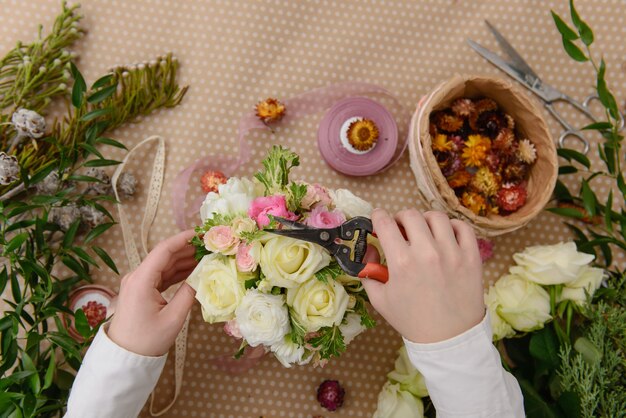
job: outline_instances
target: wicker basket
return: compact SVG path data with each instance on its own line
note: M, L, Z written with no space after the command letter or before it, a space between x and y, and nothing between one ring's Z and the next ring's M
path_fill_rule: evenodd
M547 126L538 109L528 98L510 82L488 77L457 75L437 87L429 94L422 99L411 121L409 135L409 146L412 169L415 175L422 199L431 209L443 211L452 217L468 221L480 235L488 237L500 235L521 228L536 216L546 205L552 194L558 174L558 165L556 149ZM429 117L431 112L449 107L452 101L461 97L487 97L495 100L502 109L513 117L516 123L516 130L523 136L530 139L537 149L537 159L530 172L527 188L528 195L526 204L517 211L507 216L490 215L486 216L478 216L463 206L441 172L431 148L431 137L429 133Z

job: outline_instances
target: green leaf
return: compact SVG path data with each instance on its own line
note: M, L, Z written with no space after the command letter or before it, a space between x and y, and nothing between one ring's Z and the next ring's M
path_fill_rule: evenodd
M68 180L72 181L85 182L90 182L103 183L103 181L97 178L89 176L81 175L72 175L68 177Z
M357 314L361 317L361 324L368 329L375 328L376 322L371 316L366 306L364 300L357 296L357 301L354 309Z
M596 198L595 194L591 189L588 182L584 179L581 184L581 192L583 201L583 205L587 213L592 217L596 215L597 198Z
M618 187L622 194L625 200L626 198L626 183L624 180L623 173L620 172L617 176L617 183Z
M88 322L88 320L82 308L77 310L74 314L75 326L76 329L83 338L88 339L91 334L91 328Z
M28 378L28 382L32 393L37 395L41 389L41 384L37 370L37 369L33 362L32 358L25 352L21 352L22 363L22 367L27 371L33 372L33 374Z
M95 139L95 142L108 145L127 150L126 146L120 142L110 138L103 137L99 137Z
M561 208L555 207L557 208L547 208L546 210L550 212L558 215L572 218L581 219L585 216L584 215L581 210L576 209L572 208Z
M560 407L565 413L567 417L572 418L576 418L581 416L581 409L580 400L579 396L575 393L570 391L566 391L561 394L557 401L557 402Z
M54 164L54 161L52 161L39 170L28 179L27 186L32 184L36 184L38 183L48 176L56 167Z
M579 37L573 29L569 27L568 23L565 23L563 19L553 11L551 11L552 16L558 30L562 36L564 41L570 41L578 39Z
M578 172L578 169L575 167L570 165L566 165L564 166L560 166L558 170L558 175L562 175L573 174Z
M613 119L618 120L620 119L620 116L618 108L617 103L614 96L610 91L607 86L605 79L606 64L603 58L601 61L597 76L597 83L596 87L599 98L604 107L608 109L610 114Z
M528 380L521 378L517 379L523 394L524 406L526 416L536 418L558 418L552 409L545 401L542 397Z
M70 65L72 77L74 78L74 83L72 91L72 103L75 108L80 108L82 104L84 94L86 90L86 84L84 79L82 75L77 68L73 62L71 62Z
M306 329L297 321L295 312L291 311L289 316L291 325L291 329L290 336L293 343L300 345L304 345L304 341L306 333Z
M94 258L87 253L83 248L74 246L70 249L82 260L94 266L94 267L99 268L99 266Z
M122 163L120 161L104 159L93 159L95 160L90 160L83 163L84 167L100 167L118 165Z
M581 39L584 44L588 46L592 44L594 40L594 36L592 31L590 27L580 18L575 8L573 0L570 0L570 9L572 21L574 25L577 29Z
M556 336L551 327L546 327L538 331L532 333L530 341L529 348L531 355L538 360L542 361L552 369L556 368L560 364L559 360L558 349L559 345Z
M80 219L78 219L72 223L65 234L63 238L62 245L63 248L69 248L73 243L77 232L80 225Z
M584 53L583 53L579 47L572 42L563 38L562 40L564 49L569 56L575 60L579 62L584 62L589 60Z
M607 230L611 233L613 232L613 223L611 215L612 214L613 196L613 190L610 190L609 193L605 207L604 212L604 216L605 226Z
M117 85L113 85L108 87L100 89L92 94L87 98L87 101L92 104L97 104L110 97L115 93L117 89Z
M328 283L328 278L335 279L340 275L345 273L344 272L336 261L333 261L327 266L321 269L315 273L315 278L320 281L324 283Z
M81 121L86 122L87 122L100 117L108 114L112 112L112 108L104 108L100 109L97 109L90 112L86 114L81 117Z
M91 88L94 90L105 86L109 84L114 79L114 75L112 74L107 74L94 82Z
M101 248L97 246L92 246L92 250L98 255L109 268L117 274L119 275L119 272L114 262L104 249Z
M67 336L57 332L51 332L49 336L50 341L61 348L65 351L70 355L80 359L81 357L77 342L71 338Z
M259 281L261 280L260 277L256 277L248 280L245 280L244 285L245 289L248 290L246 289L256 288L258 284Z
M588 157L581 153L577 151L571 149L561 148L557 148L557 154L568 161L574 160L578 162L587 168L590 168L591 163Z
M337 326L331 327L323 327L318 332L319 335L309 340L309 342L312 346L320 349L319 354L322 359L328 359L332 357L338 357L346 348L342 334Z
M50 358L44 379L44 383L42 389L44 390L50 387L52 383L56 368L56 365L55 356L53 352L50 356Z
M557 180L554 191L554 195L557 200L561 202L571 202L573 201L573 197L569 191L567 187L561 180Z
M28 233L24 232L16 235L8 242L4 249L3 253L4 255L8 255L16 250L21 247L22 244L26 241L28 237Z
M89 144L85 142L86 143L81 143L79 146L85 150L89 153L95 155L101 159L104 159L104 157L94 146Z
M608 122L594 122L580 129L583 130L596 130L601 131L608 130L612 129L612 124Z
M62 258L62 263L68 267L68 268L74 272L81 278L90 282L90 278L87 272L81 263L69 255L64 255Z
M109 223L105 223L97 226L90 231L85 238L84 241L86 244L92 241L103 233L105 232L114 225L116 224L115 222L111 222Z

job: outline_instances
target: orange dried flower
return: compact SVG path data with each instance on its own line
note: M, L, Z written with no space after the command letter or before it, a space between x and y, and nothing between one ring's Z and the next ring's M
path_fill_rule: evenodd
M352 122L349 126L347 133L348 142L356 149L360 151L366 151L372 148L378 140L379 134L379 130L373 121L368 119L363 119Z
M526 177L530 170L530 166L524 163L519 161L515 161L506 165L502 172L502 176L505 182L518 183L523 181Z
M218 171L209 170L203 174L201 180L201 184L202 188L205 193L213 192L217 193L220 184L225 184L227 181L227 177L222 172Z
M484 98L478 100L474 102L475 111L479 114L488 111L493 111L497 109L498 107L497 103L493 100L489 98Z
M473 175L470 185L479 192L488 197L495 196L500 188L501 184L499 177L492 172L486 167L482 167Z
M567 202L559 202L557 206L561 208L568 208L577 210L583 217L579 220L585 223L595 225L599 225L603 222L603 218L601 216L597 215L590 217L589 212L582 206Z
M484 197L478 193L470 191L463 192L461 199L461 203L467 208L477 215L484 215L487 209L486 201Z
M471 174L464 170L462 170L455 173L447 178L448 183L451 188L455 189L467 186L471 180L472 177Z
M515 137L513 131L507 128L501 130L493 141L492 145L495 150L504 155L511 155L515 150Z
M447 152L452 150L454 144L450 141L448 139L447 135L443 134L438 134L433 138L432 145L432 150L442 152Z
M285 115L286 111L285 105L276 99L272 98L269 98L256 104L256 116L260 119L265 123L271 123L275 122L279 120Z
M437 128L444 131L453 133L459 131L463 126L463 119L456 115L450 113L444 112L438 112L434 114L434 121Z
M491 142L489 138L481 135L469 135L462 153L462 158L465 165L468 166L478 167L482 166L491 147Z
M454 101L451 107L452 111L456 114L463 117L469 117L471 113L475 112L475 107L474 103L471 99L465 98L459 98Z

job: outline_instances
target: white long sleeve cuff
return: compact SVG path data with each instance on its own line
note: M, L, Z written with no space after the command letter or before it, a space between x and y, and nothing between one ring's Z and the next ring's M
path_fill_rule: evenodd
M74 382L70 395L65 418L137 417L146 401L156 384L165 364L167 355L159 357L148 357L136 354L119 346L109 339L103 327L101 327L84 358L83 362Z
M429 395L436 409L438 418L524 418L524 413L522 393L515 378L503 369L499 353L492 343L492 334L488 313L478 325L455 337L441 342L429 344L420 344L404 339L409 358L413 364L424 376Z

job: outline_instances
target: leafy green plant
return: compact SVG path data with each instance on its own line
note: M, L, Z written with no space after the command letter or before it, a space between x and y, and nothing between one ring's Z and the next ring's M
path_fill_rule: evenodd
M116 224L106 205L116 202L110 193L93 193L94 188L107 185L108 179L92 175L86 170L117 165L119 161L105 158L99 148L106 145L125 149L123 144L106 136L107 132L159 108L176 106L185 94L186 87L181 89L176 82L177 62L170 54L150 64L116 68L93 83L90 88L71 59L73 55L66 50L84 33L78 24L77 6L68 7L65 4L49 35L28 45L20 43L0 61L0 150L16 157L20 171L18 180L0 187L0 292L6 296L2 303L6 308L0 321L0 417L58 416L62 414L75 373L80 366L84 350L98 328L91 328L83 311L72 312L67 306L69 294L75 287L90 282L93 269L99 269L102 263L118 274L115 263L105 250L96 244L96 239ZM54 122L41 138L15 146L11 145L17 133L11 119L14 112L23 107L43 113L53 98L63 98L70 104L66 117ZM74 340L67 331L71 321L85 342ZM80 216L85 208L97 221ZM66 86L72 79L72 89Z

